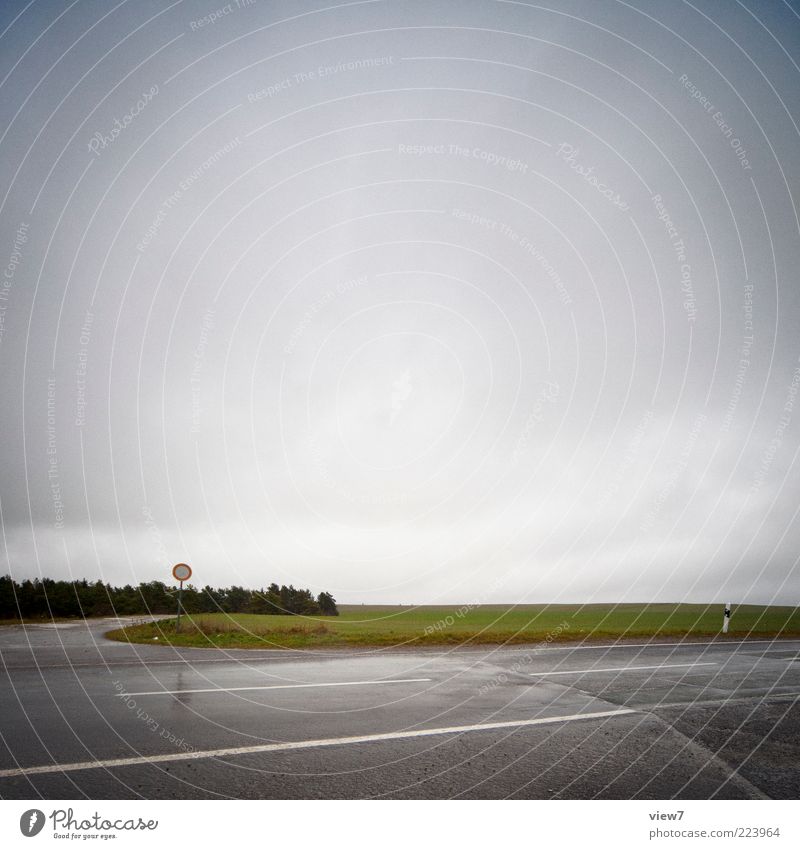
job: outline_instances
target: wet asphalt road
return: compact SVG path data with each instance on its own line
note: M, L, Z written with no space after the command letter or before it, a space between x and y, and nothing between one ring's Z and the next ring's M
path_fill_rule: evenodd
M593 644L534 647L374 651L228 651L123 645L102 637L117 620L64 625L0 628L0 798L454 798L799 798L800 787L800 641Z

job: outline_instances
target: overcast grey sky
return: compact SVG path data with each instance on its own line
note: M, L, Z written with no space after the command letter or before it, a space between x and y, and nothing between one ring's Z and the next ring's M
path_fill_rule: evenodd
M0 7L2 281L0 288L2 387L2 570L15 576L99 577L115 583L166 578L172 562L189 561L199 584L292 582L352 603L630 601L797 602L800 488L800 245L796 189L800 176L800 6L779 0L727 2L419 0L347 2L63 2L35 0Z

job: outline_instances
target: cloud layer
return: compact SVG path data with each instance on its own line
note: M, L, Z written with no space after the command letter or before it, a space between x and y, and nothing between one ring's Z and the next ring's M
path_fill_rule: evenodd
M674 5L583 1L548 10L519 3L366 2L335 6L260 2L225 5L140 3L52 10L3 7L2 103L3 273L0 302L3 399L3 569L17 577L98 577L118 583L167 577L172 562L190 561L200 584L287 582L329 590L341 601L390 603L656 600L796 602L800 374L797 211L800 17L787 3Z

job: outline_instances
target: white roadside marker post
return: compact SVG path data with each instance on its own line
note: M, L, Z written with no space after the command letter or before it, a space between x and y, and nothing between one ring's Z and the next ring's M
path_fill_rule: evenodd
M724 615L722 633L727 634L728 632L731 613L731 606L730 602L725 604Z

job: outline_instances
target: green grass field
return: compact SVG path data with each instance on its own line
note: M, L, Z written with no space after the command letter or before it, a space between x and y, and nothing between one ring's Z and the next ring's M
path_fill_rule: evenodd
M405 607L391 606L340 606L340 616L316 618L243 614L205 614L182 617L180 633L176 633L174 618L112 631L107 636L120 641L202 647L259 648L281 647L296 648L363 646L407 646L522 643L586 640L590 639L712 637L721 634L722 605L641 604L591 605L449 606ZM800 607L734 606L728 638L780 636L800 636Z

